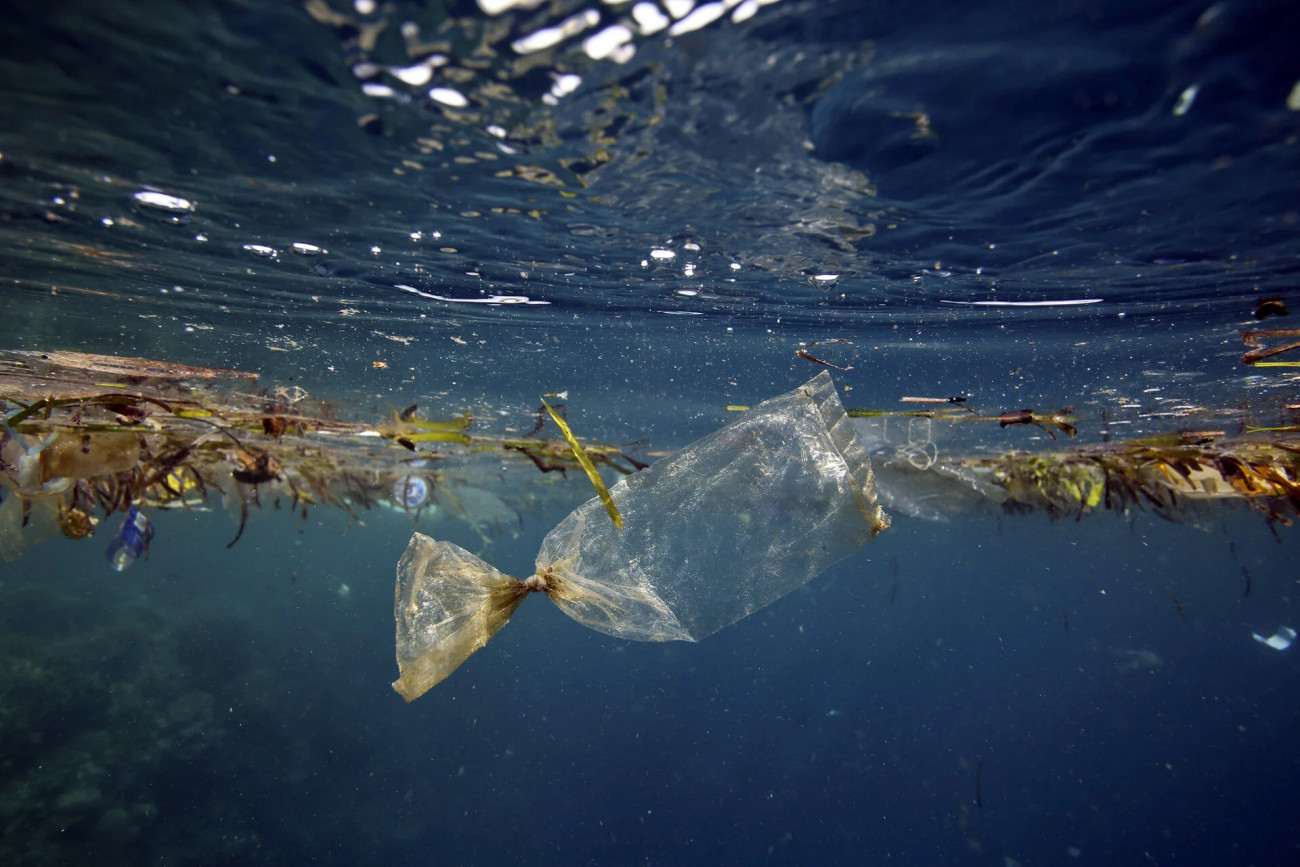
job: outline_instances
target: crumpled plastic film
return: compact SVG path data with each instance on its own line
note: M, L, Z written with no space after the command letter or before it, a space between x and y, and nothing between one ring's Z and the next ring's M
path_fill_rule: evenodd
M393 686L409 701L437 683L499 630L528 592L545 592L567 614L589 627L622 638L647 641L698 640L775 601L865 545L890 523L877 501L871 463L839 401L829 374L824 372L799 388L760 404L730 424L639 473L624 478L609 491L625 523L617 530L597 498L584 503L547 535L537 557L535 574L524 582L508 577L462 549L415 534L399 566L396 608L400 678Z
M457 545L414 533L398 565L396 597L397 655L401 678L392 686L410 702L447 676L492 637L507 621L528 593L521 581L502 573Z

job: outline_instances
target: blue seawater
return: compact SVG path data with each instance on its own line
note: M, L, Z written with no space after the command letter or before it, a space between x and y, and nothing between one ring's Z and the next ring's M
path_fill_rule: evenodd
M900 396L963 397L982 413L1074 408L1082 444L1176 431L1295 425L1296 373L1241 364L1243 330L1297 326L1252 315L1266 298L1300 305L1300 8L1290 2L1136 0L700 3L274 0L109 3L10 3L0 66L0 350L74 350L247 370L375 420L414 402L433 418L460 414L528 430L540 395L563 392L577 432L652 459L726 424L730 405L751 405L804 382L829 363L846 406L900 408ZM1143 511L1062 518L955 507L939 520L895 510L892 530L802 589L698 644L631 644L583 629L538 597L446 682L409 706L393 693L392 580L413 519L399 510L278 512L264 502L232 549L236 525L220 511L156 513L149 557L118 575L104 565L104 531L87 541L52 540L0 568L0 860L7 864L1294 864L1298 856L1300 648L1279 652L1251 638L1300 621L1297 529L1227 506L1180 523ZM473 549L510 574L527 575L543 535L591 491L571 472L549 499L485 536L443 514L422 516L417 528ZM1039 428L920 421L862 428L876 459L1061 447Z

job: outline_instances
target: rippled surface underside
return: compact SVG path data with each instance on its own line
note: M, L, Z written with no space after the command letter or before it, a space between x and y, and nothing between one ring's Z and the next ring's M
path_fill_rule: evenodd
M521 57L511 45L565 15L549 9L487 16L473 6L384 5L366 16L345 5L189 4L183 10L65 4L21 9L6 69L3 150L10 348L75 344L197 363L249 366L275 378L306 377L332 395L446 390L476 396L536 391L518 375L617 394L675 380L670 391L709 399L744 378L724 403L758 398L787 384L799 342L829 335L856 339L848 363L878 371L872 379L974 392L972 364L991 404L1028 387L1026 400L1079 401L1054 386L1073 370L1068 392L1141 376L1197 375L1214 398L1229 401L1256 384L1236 377L1237 332L1261 298L1288 291L1294 271L1296 114L1286 103L1299 72L1289 52L1285 4L1003 5L969 9L782 2L675 37L639 37L626 64L591 60L578 37ZM140 204L136 193L155 190L189 204L180 214ZM453 108L426 95L451 86L467 103ZM548 98L561 75L580 78L572 94ZM1086 306L994 307L986 304L1087 302Z

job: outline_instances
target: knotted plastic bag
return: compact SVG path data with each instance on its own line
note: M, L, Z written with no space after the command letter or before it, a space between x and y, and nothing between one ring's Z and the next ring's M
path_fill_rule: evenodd
M890 523L877 502L871 465L838 398L830 374L823 372L800 388L760 404L730 424L643 471L622 479L609 491L625 525L617 530L598 498L582 504L546 536L536 559L536 573L524 581L507 576L458 546L415 533L398 565L395 608L400 678L392 685L409 702L437 684L503 627L528 593L544 592L571 617L592 628L621 638L647 641L698 640L775 601L865 545Z

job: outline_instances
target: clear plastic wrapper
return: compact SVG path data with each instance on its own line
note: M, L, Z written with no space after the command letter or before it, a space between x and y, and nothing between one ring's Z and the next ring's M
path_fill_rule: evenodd
M393 687L410 701L443 679L501 628L529 592L544 592L567 614L589 627L622 638L647 641L698 640L775 601L862 547L890 522L877 502L871 465L839 401L829 374L823 373L801 387L755 407L730 424L643 471L620 481L609 491L625 526L616 528L599 499L586 501L546 536L537 557L535 574L523 581L505 575L459 547L415 533L399 565L396 593L397 654L401 676Z

